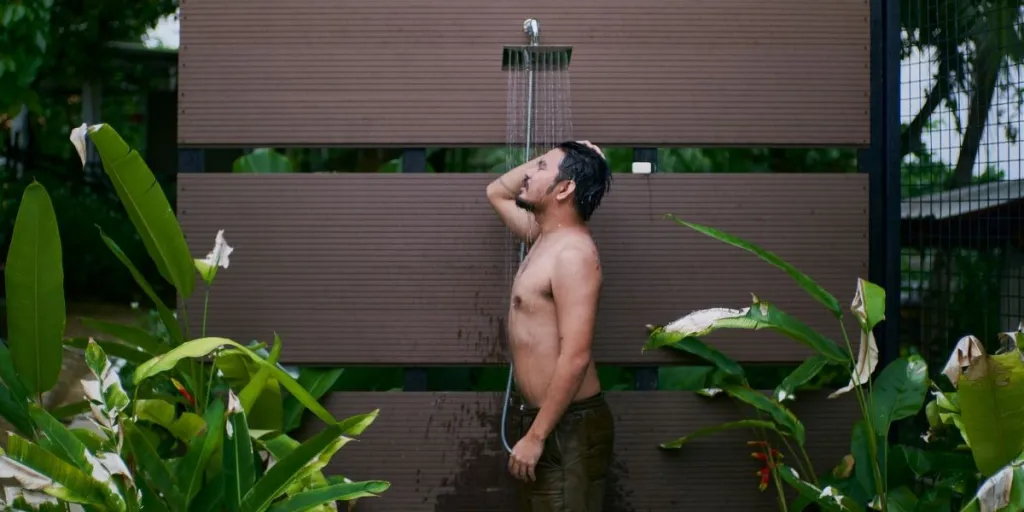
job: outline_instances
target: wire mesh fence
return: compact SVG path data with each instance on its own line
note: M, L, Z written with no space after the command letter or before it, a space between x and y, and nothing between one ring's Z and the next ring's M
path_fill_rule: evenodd
M1015 328L1024 317L1024 216L1024 167L1019 136L1024 105L1024 47L1021 36L1023 12L1021 0L903 0L901 4L901 191L901 286L902 342L919 348L933 368L942 364L959 337L972 333L991 347L997 346L997 334Z

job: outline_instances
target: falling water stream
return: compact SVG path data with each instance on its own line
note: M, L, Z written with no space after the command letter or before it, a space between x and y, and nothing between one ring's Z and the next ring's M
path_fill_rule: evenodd
M503 67L508 73L505 172L542 154L563 141L572 140L573 129L571 112L569 63L571 56L571 47L543 46L539 44L539 26L535 20L525 20L524 30L531 39L531 45L505 48ZM518 269L527 252L527 245L509 233L506 238L505 269L507 295L506 312L511 306L511 288ZM501 418L501 438L504 449L511 453L511 447L506 434L507 417L514 370L509 352L510 365Z

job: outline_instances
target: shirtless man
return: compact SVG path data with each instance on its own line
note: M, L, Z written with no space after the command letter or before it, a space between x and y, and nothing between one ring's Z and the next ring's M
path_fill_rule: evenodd
M524 511L600 512L610 465L614 432L612 417L603 395L591 355L593 332L602 281L601 261L586 224L611 183L611 172L600 149L586 141L565 143L503 175L487 186L487 197L500 218L517 237L533 245L520 266L513 285L508 322L508 335L522 415L521 437L510 455L509 472L524 483Z

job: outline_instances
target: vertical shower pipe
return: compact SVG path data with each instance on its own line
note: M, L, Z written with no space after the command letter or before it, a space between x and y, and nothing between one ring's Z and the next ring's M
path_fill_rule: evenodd
M525 140L525 152L527 161L532 160L533 126L533 120L534 110L533 105L535 86L534 68L531 53L528 49L525 53L526 68L528 80L527 95L526 129ZM530 39L530 46L536 47L540 45L539 24L537 20L531 18L524 21L524 25L523 29ZM520 242L520 264L524 258L526 251L526 245L525 240Z
M531 57L531 52L527 49L524 53L528 81L527 94L525 145L525 154L528 162L532 157L531 151L533 132L533 99L535 83L534 78L534 69ZM507 433L507 415L510 402L510 397L514 371L514 363L510 359L508 377L502 409L501 424L501 439L504 449L511 454L512 449L508 442ZM529 45L535 47L540 45L539 24L536 19L531 18L524 20L523 30L529 38ZM525 240L520 240L519 263L521 264L525 257L527 249Z

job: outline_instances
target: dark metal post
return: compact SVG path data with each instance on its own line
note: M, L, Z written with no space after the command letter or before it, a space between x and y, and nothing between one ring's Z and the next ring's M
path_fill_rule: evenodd
M189 148L179 148L178 153L178 173L200 173L205 171L205 153L203 149Z
M658 367L639 367L635 369L635 390L658 390ZM651 173L658 172L658 148L633 148L633 162L649 162L651 165Z
M425 173L427 170L426 149L422 148L410 148L404 150L402 158L402 173ZM410 367L404 369L404 391L426 391L428 383L426 368Z
M178 147L178 173L201 173L205 172L205 153L203 149L199 148L184 148ZM187 330L189 326L185 324L184 317L178 319L180 326L183 330ZM183 306L182 297L176 294L175 302L178 307ZM188 212L183 211L175 205L175 208L179 215L183 215ZM178 196L181 197L181 184L178 180ZM185 238L188 239L188 233L184 233Z
M897 359L900 353L900 315L902 283L901 221L902 202L901 179L901 137L900 106L901 50L900 1L885 0L883 4L884 10L884 73L883 80L885 92L884 101L884 122L883 165L884 169L886 212L885 251L886 269L885 280L887 293L885 331L886 344L882 361L888 362Z
M860 171L869 173L869 270L868 279L886 289L886 320L875 333L879 347L881 368L898 358L900 347L899 322L901 285L900 236L900 135L899 104L900 56L899 2L887 0L871 0L870 93L870 146L859 154Z

